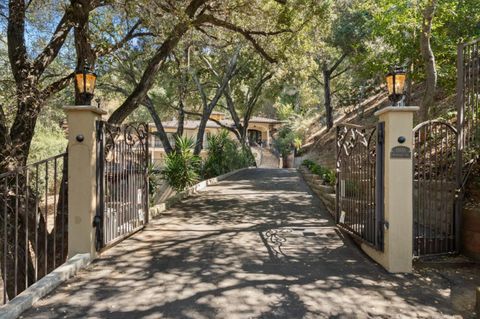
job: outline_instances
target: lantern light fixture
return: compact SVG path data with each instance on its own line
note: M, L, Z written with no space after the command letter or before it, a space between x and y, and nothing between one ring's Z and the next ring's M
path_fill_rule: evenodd
M82 69L78 69L75 73L75 82L76 90L81 97L81 105L90 105L93 98L97 75L93 71L87 61L85 61Z
M405 82L406 84L406 71L404 68L396 66L391 72L387 74L386 79L389 96L389 98L392 102L394 106L404 106Z

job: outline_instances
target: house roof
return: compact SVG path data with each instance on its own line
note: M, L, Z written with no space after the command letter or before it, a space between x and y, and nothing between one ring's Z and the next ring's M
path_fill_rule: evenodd
M252 124L257 123L279 124L283 122L275 119L254 116L248 121ZM184 129L198 129L201 120L184 120ZM165 128L178 128L178 120L174 119L175 120L166 121L162 123ZM208 120L206 127L209 128L219 128L220 126L215 121ZM226 126L233 126L234 124L232 120L227 119L219 121Z
M249 122L252 123L264 123L279 124L284 122L279 120L264 117L252 116Z
M187 129L198 129L200 122L199 120L185 120L184 123L184 128ZM170 121L166 121L162 123L165 128L177 128L178 126L178 120L172 120ZM213 121L209 120L207 123L206 127L209 128L218 128L221 126L219 125ZM221 120L222 124L229 126L233 125L233 122L228 120Z

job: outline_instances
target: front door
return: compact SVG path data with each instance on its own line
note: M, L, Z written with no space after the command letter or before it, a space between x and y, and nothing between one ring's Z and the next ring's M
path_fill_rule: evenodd
M260 131L256 130L249 130L249 139L250 143L255 143L260 145L262 141L262 133Z

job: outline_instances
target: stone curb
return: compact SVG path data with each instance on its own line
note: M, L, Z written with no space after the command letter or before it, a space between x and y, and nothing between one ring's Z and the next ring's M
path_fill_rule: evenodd
M177 194L167 199L164 203L158 204L150 208L150 216L153 218L166 211L173 205L190 196L197 194L199 191L204 189L211 185L217 184L219 182L229 177L242 171L255 168L256 167L245 167L247 168L238 169L216 177L202 181L192 186L184 191Z
M6 304L0 307L0 319L12 319L17 318L26 310L32 307L33 304L56 288L62 283L73 276L81 269L85 268L91 262L90 254L78 254L68 260L62 265L46 276L42 278Z

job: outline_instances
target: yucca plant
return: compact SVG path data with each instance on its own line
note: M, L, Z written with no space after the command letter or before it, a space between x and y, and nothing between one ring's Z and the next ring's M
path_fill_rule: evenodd
M182 191L198 182L200 178L199 171L201 165L201 161L200 157L193 154L193 150L195 143L192 138L184 137L176 137L176 150L166 156L165 167L162 172L162 175L169 185L177 191Z

